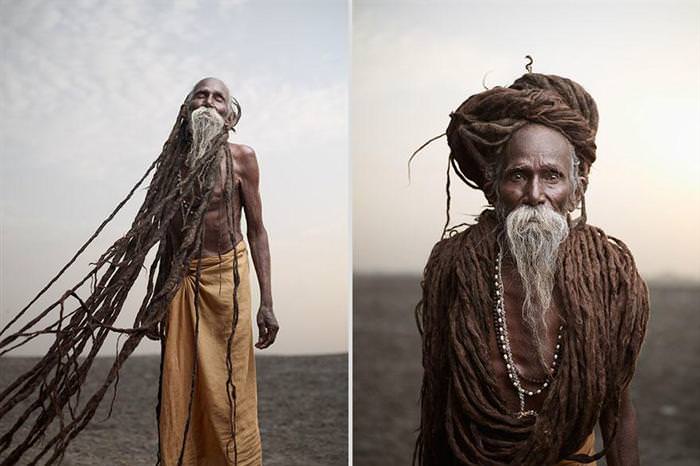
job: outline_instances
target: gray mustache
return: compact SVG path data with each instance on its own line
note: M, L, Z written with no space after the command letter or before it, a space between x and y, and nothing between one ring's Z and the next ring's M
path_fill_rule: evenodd
M192 145L187 157L187 165L190 166L198 159L206 153L214 139L222 131L224 124L224 120L215 109L204 107L199 107L193 111L190 117L190 124L192 135Z

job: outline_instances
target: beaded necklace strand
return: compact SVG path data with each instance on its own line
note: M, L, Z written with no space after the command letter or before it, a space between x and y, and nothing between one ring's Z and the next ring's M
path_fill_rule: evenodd
M534 410L525 410L526 398L541 394L543 390L548 388L555 374L558 365L561 349L561 341L563 329L563 325L559 326L553 360L545 379L538 380L525 377L519 372L514 361L509 338L505 311L504 290L502 275L502 252L499 246L496 263L494 278L495 297L494 322L497 333L497 345L505 363L509 379L517 393L519 401L519 412L515 414L519 418L527 416L533 416L537 414ZM521 379L538 385L530 390L524 388Z

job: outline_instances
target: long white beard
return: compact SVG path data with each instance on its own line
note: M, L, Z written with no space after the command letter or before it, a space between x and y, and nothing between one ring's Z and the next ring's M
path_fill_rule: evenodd
M186 160L186 166L191 167L195 161L202 157L210 147L213 141L222 131L224 124L224 120L215 109L204 107L200 107L193 111L190 117L190 127L192 135L192 145Z
M540 360L545 368L544 355L544 344L547 331L547 320L552 298L559 246L570 233L566 217L547 206L542 205L535 207L524 205L512 210L505 219L506 231L510 252L514 259L523 285L525 295L522 310L523 319L533 334Z

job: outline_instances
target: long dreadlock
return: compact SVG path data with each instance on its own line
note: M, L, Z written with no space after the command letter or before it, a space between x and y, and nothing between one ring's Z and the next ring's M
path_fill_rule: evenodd
M490 340L495 339L492 316L495 290L491 277L495 266L498 223L495 212L486 210L476 225L435 245L425 270L422 301L417 309L423 341L424 376L421 397L421 427L414 458L420 465L548 465L574 453L593 429L603 409L613 413L608 430L614 433L619 417L620 395L631 379L648 318L648 295L646 286L637 273L631 254L623 243L604 234L600 229L587 225L573 230L561 248L558 261L557 289L562 299L564 333L559 370L536 417L516 418L498 394L498 386L490 366ZM602 452L592 457L579 455L571 459L587 462L603 456Z
M565 334L559 371L536 418L516 418L502 401L490 365L488 340L495 339L491 313L494 308L493 274L498 240L502 227L494 210L488 209L479 216L477 224L460 233L449 226L450 168L470 187L482 190L493 207L497 202L497 184L503 148L515 132L528 123L539 123L559 131L574 146L578 175L586 178L596 157L597 108L593 99L578 83L557 76L527 73L507 88L497 87L472 96L451 113L446 135L450 149L447 184L447 218L442 241L435 246L424 271L423 296L415 311L423 342L424 377L421 393L421 423L413 460L421 465L549 465L574 453L594 427L603 409L614 414L605 422L613 437L619 420L620 396L631 379L648 320L648 289L637 273L631 254L623 243L605 235L601 229L586 225L585 198L581 199L581 216L573 224L569 237L560 247L555 288L562 300L562 319ZM569 460L591 462L605 455L605 450L591 456L574 454Z
M42 335L53 335L55 339L46 355L0 393L0 419L24 402L25 406L12 426L0 438L0 453L8 453L0 465L12 465L40 440L44 439L40 450L29 464L35 464L49 453L45 465L60 462L68 445L90 421L109 387L114 384L115 396L120 367L146 335L150 335L166 317L168 306L185 274L187 265L193 259L201 259L205 213L219 175L222 156L226 162L224 202L229 233L234 245L232 193L233 158L227 140L228 133L240 114L240 106L233 124L226 125L201 156L187 168L185 156L192 142L188 130L187 99L181 107L176 121L160 154L128 194L59 272L0 332L0 357ZM13 333L8 332L64 273L112 219L154 169L154 174L145 198L128 232L102 254L88 273L73 287ZM127 337L105 379L84 404L80 402L81 390L98 353L111 331ZM114 324L149 252L157 244L156 254L148 272L147 288L132 328L116 328ZM238 316L238 289L240 282L237 257L234 253L233 321L228 346L230 352ZM227 393L231 402L233 443L235 463L235 387L233 383L232 365L229 360ZM169 244L168 235L176 214L183 212L181 239L178 244ZM190 395L190 409L185 425L180 460L184 451L191 415L191 405L197 368L195 358ZM33 423L26 436L13 442L14 435L32 415ZM77 292L89 279L91 283L90 295L83 300ZM76 299L78 306L72 312L64 312L70 298ZM199 313L199 263L196 284L196 312ZM45 439L48 427L57 425L57 432ZM195 351L198 345L195 331Z

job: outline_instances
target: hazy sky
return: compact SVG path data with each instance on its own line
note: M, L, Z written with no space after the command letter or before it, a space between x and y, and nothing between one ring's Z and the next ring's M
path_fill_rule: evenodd
M68 259L127 192L159 152L187 92L200 77L212 75L224 79L244 107L235 140L255 147L259 157L265 220L271 237L275 307L283 329L270 354L346 351L350 255L348 177L352 168L354 269L361 271L419 273L444 224L444 175L448 150L444 139L431 144L414 162L412 186L407 186L406 159L425 140L444 131L451 111L468 96L481 90L485 73L487 86L508 85L524 72L524 54L534 55L534 71L571 77L585 86L599 105L598 161L593 165L587 198L589 221L629 244L645 277L676 275L700 280L700 245L695 239L700 229L700 8L698 2L469 2L419 2L353 1L352 34L348 35L348 3L341 0L272 1L0 1L1 78L0 93L3 109L0 133L0 322L6 322ZM144 195L142 189L51 294L54 299L72 284L105 249L127 229ZM456 223L470 220L485 204L482 194L454 181L452 216ZM129 326L144 283L139 282L118 325ZM159 347L149 341L140 350L154 353ZM347 53L352 42L352 74Z
M511 2L399 2L355 0L353 6L351 109L353 180L353 267L359 271L420 273L432 245L438 240L445 218L445 171L449 150L444 138L427 147L413 163L413 183L407 188L406 161L410 154L426 140L445 131L451 112L470 95L481 91L485 73L487 86L508 85L525 72L525 54L534 56L534 71L568 77L580 82L595 98L599 106L598 159L592 167L587 202L589 222L624 240L634 253L640 271L645 277L676 276L700 280L700 138L700 2ZM486 205L482 192L469 189L453 176L453 223L468 221Z
M0 26L2 47L2 107L0 195L1 221L0 322L5 323L61 267L119 202L157 156L173 124L182 101L195 82L206 75L222 78L242 105L243 114L234 139L256 149L260 166L264 217L271 241L274 303L281 327L277 343L265 353L309 353L346 351L350 261L348 155L348 6L344 0L270 1L15 1L2 0ZM50 297L56 298L88 270L86 266L127 230L146 192L141 190L62 282L57 283ZM144 288L144 280L136 286L118 325L129 326ZM158 344L142 343L141 351L158 352Z

